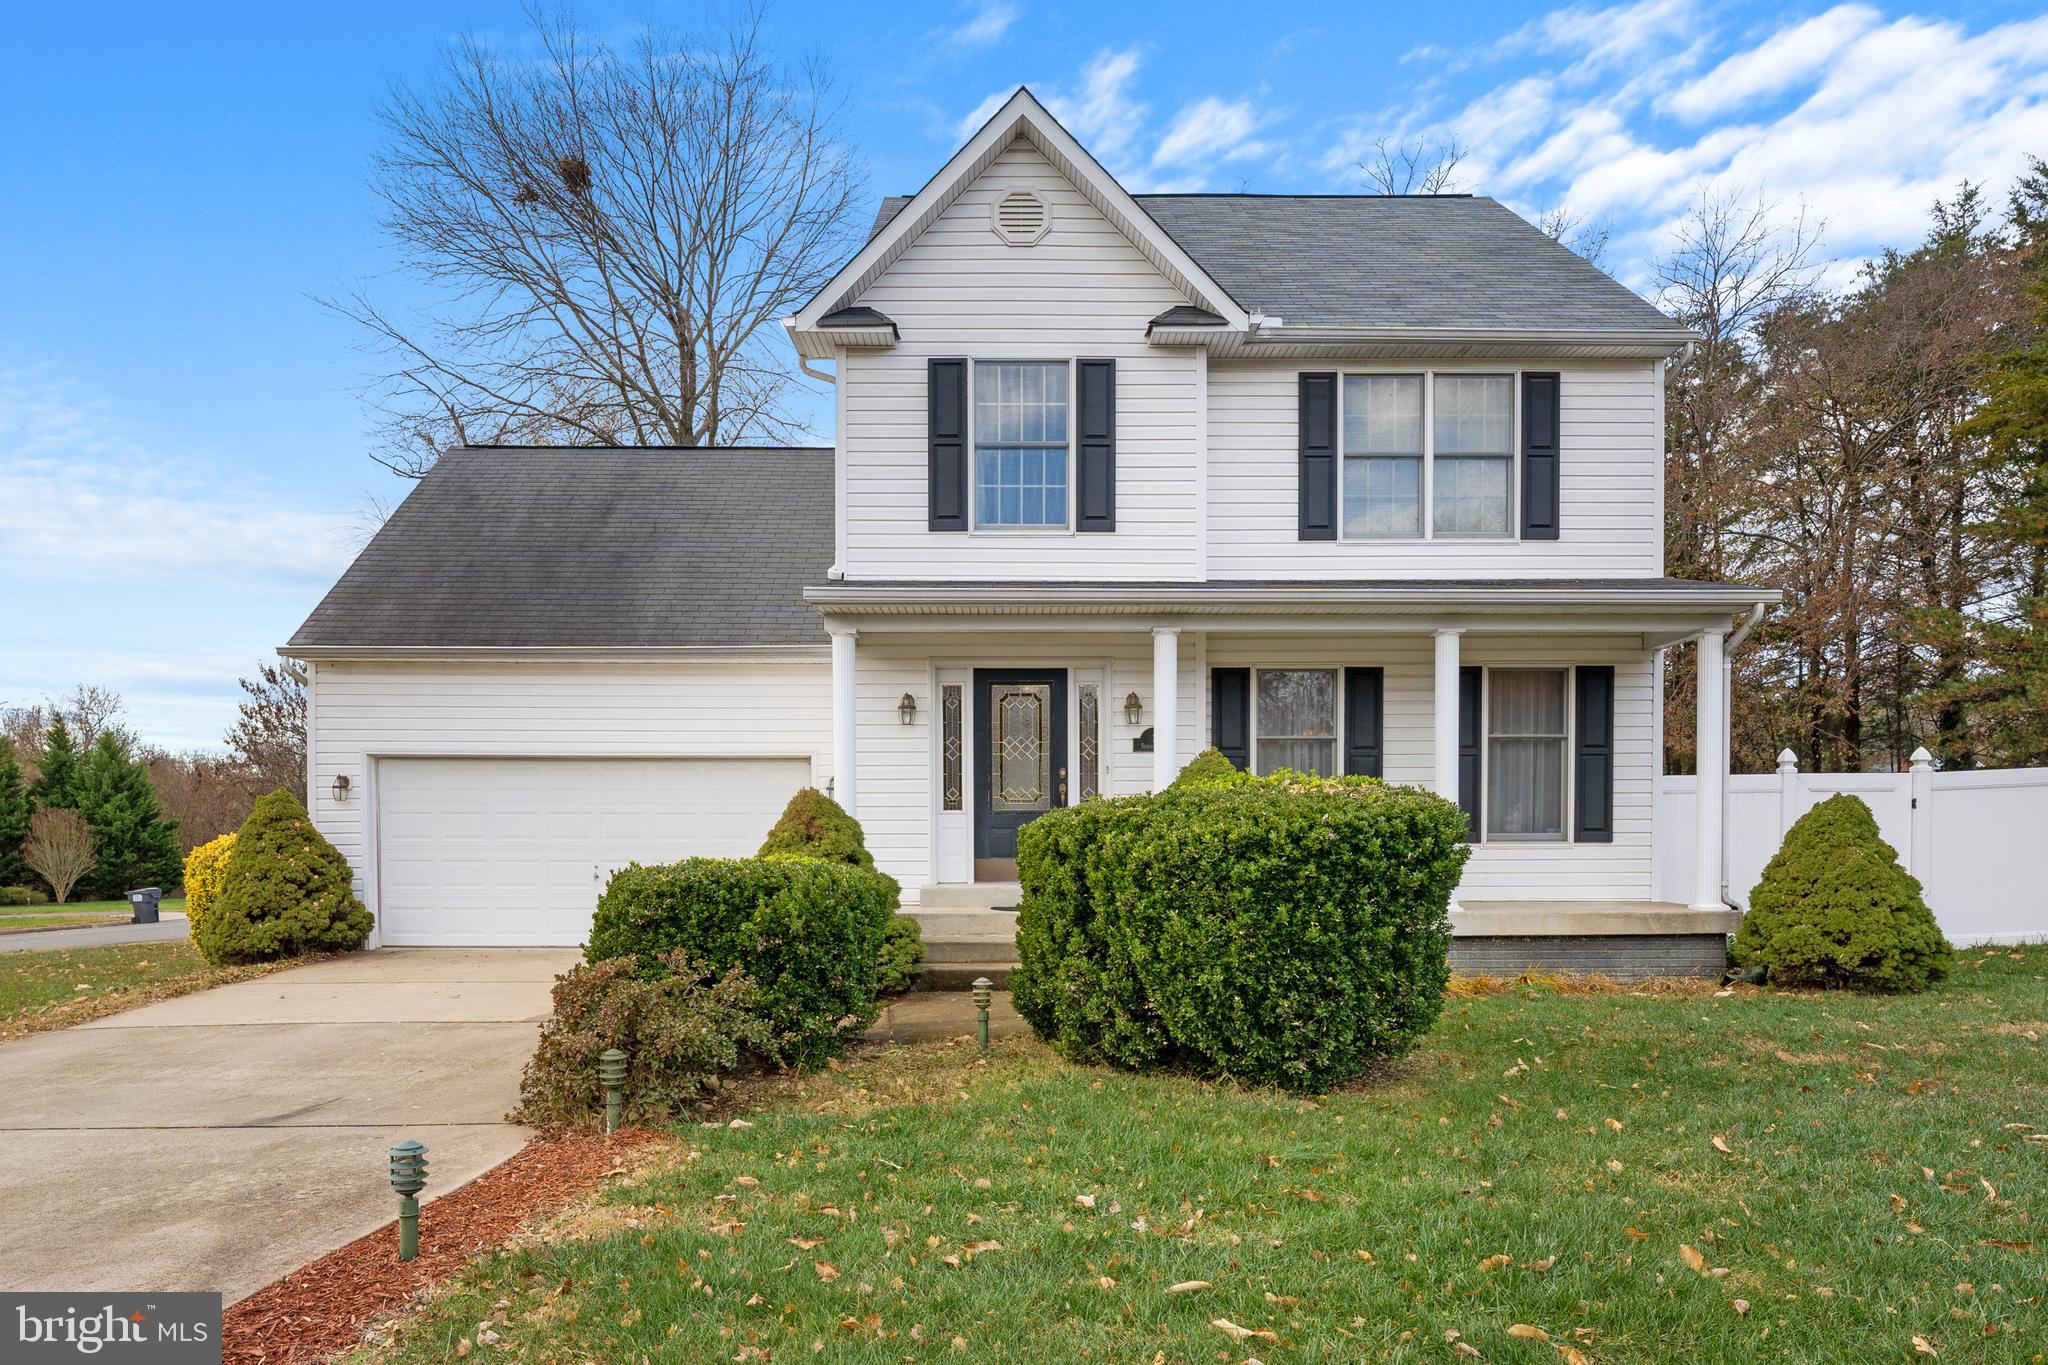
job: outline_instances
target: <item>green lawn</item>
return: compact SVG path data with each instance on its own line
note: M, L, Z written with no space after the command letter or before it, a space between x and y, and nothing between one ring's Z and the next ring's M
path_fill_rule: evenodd
M0 907L0 932L36 930L129 921L132 917L132 908L126 900L75 902L66 905L14 906ZM161 911L183 911L183 899L162 901Z
M250 974L245 970L210 968L188 941L178 941L37 951L0 952L0 1037L83 1020L131 1003L140 1003Z
M1916 1335L1947 1360L2039 1361L2048 1339L2048 1145L2024 1139L2048 1131L2048 948L1964 955L1955 979L1916 999L1774 994L1560 994L1540 987L1454 1000L1422 1050L1382 1079L1314 1100L1066 1065L1031 1040L1005 1043L983 1064L965 1046L933 1045L858 1053L842 1071L776 1084L742 1127L685 1128L668 1169L616 1190L578 1235L485 1258L377 1354L403 1361L448 1361L489 1321L508 1358L528 1360L1225 1360L1912 1360ZM1271 1336L1240 1339L1216 1319Z

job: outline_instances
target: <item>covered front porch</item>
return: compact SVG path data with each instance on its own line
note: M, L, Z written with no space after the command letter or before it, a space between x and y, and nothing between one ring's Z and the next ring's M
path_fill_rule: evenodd
M1725 641L1763 594L1722 586L1651 580L1613 583L1116 585L830 584L807 593L832 634L833 792L863 823L879 863L905 885L905 903L943 928L1015 903L1015 832L1038 813L1089 798L1159 789L1210 744L1247 769L1359 773L1432 789L1466 809L1475 845L1452 912L1461 952L1475 970L1545 964L1627 972L1715 960L1735 918L1722 899L1720 798L1701 801L1693 893L1687 904L1654 900L1662 650L1698 640L1702 771L1726 772Z

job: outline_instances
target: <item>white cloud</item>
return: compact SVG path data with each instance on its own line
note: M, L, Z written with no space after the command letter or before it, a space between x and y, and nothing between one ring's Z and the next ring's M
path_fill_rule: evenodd
M1143 62L1138 49L1102 50L1084 68L1079 89L1072 92L1049 90L1044 97L1047 108L1101 161L1115 170L1124 160L1143 129L1150 108L1133 97L1129 90Z
M1015 93L1014 88L1006 88L991 93L955 124L955 132L959 140L963 142L973 137L980 129Z
M957 46L979 48L991 46L1001 40L1019 15L1019 7L1004 0L982 0L969 20L949 33L946 41Z
M1252 137L1266 122L1247 99L1230 103L1211 95L1181 109L1153 152L1152 164L1155 168L1172 167L1195 168L1218 161L1235 161L1267 155L1274 149L1268 144Z
M1664 106L1682 117L1696 119L1733 109L1752 99L1779 93L1825 69L1847 44L1873 27L1881 18L1874 10L1854 4L1838 6L1806 21L1778 31L1757 47L1730 56L1704 75L1670 94Z

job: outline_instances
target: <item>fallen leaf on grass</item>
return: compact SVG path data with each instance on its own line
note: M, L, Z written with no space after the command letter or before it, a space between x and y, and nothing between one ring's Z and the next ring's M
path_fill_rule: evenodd
M786 1239L788 1243L795 1246L799 1249L807 1251L825 1244L826 1239L820 1238L793 1237Z
M1479 1267L1482 1271L1489 1271L1504 1267L1512 1264L1512 1256L1503 1253L1486 1257L1480 1262Z
M1538 1261L1525 1263L1523 1269L1536 1273L1545 1273L1556 1264L1556 1256L1552 1255Z
M1074 1201L1079 1206L1085 1209L1094 1209L1096 1202L1095 1196L1088 1194L1076 1195Z
M1454 1344L1455 1353L1470 1357L1483 1359L1482 1353L1476 1348L1465 1342L1461 1341Z
M1517 1323L1510 1326L1505 1333L1508 1337L1548 1342L1550 1339L1547 1332L1537 1326L1521 1323Z
M1751 1307L1749 1301L1739 1298L1731 1299L1731 1305L1739 1316L1745 1316Z
M1211 1325L1231 1336L1233 1340L1241 1342L1251 1338L1277 1343L1278 1339L1276 1334L1270 1330L1248 1328L1234 1323L1224 1318L1211 1320Z
M1704 1274L1706 1270L1706 1262L1703 1254L1689 1244L1681 1244L1678 1250L1681 1260L1693 1271Z
M1938 1358L1939 1352L1924 1336L1915 1335L1910 1339L1915 1352L1918 1355Z
M829 1262L817 1261L814 1264L814 1270L819 1280L828 1282L838 1279L842 1273Z
M1650 1234L1632 1226L1625 1226L1624 1232L1630 1239L1640 1241L1649 1240Z
M1606 1125L1612 1130L1618 1132L1623 1130L1624 1126L1622 1122L1612 1117L1608 1117L1604 1121Z
M742 1175L733 1178L732 1183L747 1188L754 1188L759 1186L760 1181L756 1177Z
M1363 1249L1355 1249L1352 1254L1354 1258L1362 1262L1370 1263L1374 1262L1375 1258L1371 1252Z
M969 1259L978 1254L1002 1250L1002 1244L999 1240L979 1240L965 1244L961 1249L961 1254Z
M1733 1155L1732 1150L1722 1136L1716 1134L1711 1140L1712 1147L1722 1154Z
M1589 1365L1588 1358L1580 1351L1574 1347L1558 1344L1555 1348L1566 1365Z
M1277 1295L1267 1290L1264 1295L1266 1301L1277 1306L1290 1308L1299 1307L1303 1302L1299 1297L1286 1295Z
M1893 1212L1903 1212L1908 1206L1908 1201L1896 1193L1892 1193L1887 1196Z
M2017 1252L2030 1252L2035 1249L2034 1243L2002 1239L1980 1239L1979 1244Z
M1166 1292L1175 1295L1214 1287L1210 1282L1201 1280L1190 1280L1175 1283L1169 1286Z

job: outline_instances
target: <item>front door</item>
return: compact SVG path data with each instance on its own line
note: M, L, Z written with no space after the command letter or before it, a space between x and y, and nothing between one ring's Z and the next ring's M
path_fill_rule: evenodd
M1067 804L1066 675L1063 670L989 670L974 671L976 764L975 871L976 881L1004 881L1016 879L1017 831L1046 810Z

